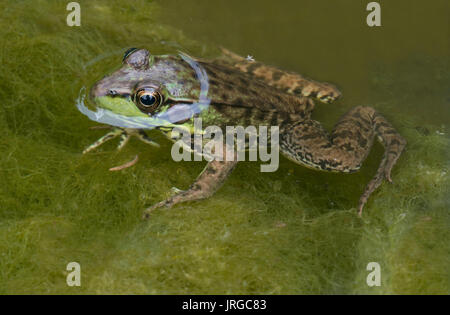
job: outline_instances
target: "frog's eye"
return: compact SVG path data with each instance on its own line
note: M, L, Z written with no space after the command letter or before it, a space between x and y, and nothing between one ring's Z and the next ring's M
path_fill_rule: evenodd
M160 106L162 102L162 98L161 94L157 91L151 88L142 88L144 89L139 89L134 95L133 99L135 103L140 110L145 113L152 113Z
M138 50L138 48L131 48L129 49L125 52L123 57L122 62L124 62L126 58L134 52Z

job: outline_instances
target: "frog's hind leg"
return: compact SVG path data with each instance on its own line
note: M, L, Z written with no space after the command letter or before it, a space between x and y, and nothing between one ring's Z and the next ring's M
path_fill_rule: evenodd
M269 66L240 56L226 49L222 48L223 56L220 60L233 66L244 72L264 81L271 86L276 87L291 94L299 96L314 97L325 103L330 103L340 97L341 93L335 86L329 83L319 82L305 77L297 73L284 71L272 66Z
M161 202L160 202L145 210L143 218L148 219L153 210L163 207L170 208L174 205L182 202L198 200L207 198L214 194L222 185L225 180L235 167L238 161L219 161L215 160L208 163L205 168L192 185L188 189L184 191L176 189L175 195Z
M406 144L406 140L398 133L386 119L370 107L356 107L344 115L335 126L330 136L317 121L311 120L303 121L283 126L280 134L280 149L289 159L312 168L328 171L345 172L349 173L357 171L367 156L373 143L375 135L383 145L385 150L382 160L374 177L367 185L364 192L360 198L358 210L360 215L370 195L385 179L391 182L391 172L392 168L401 154Z

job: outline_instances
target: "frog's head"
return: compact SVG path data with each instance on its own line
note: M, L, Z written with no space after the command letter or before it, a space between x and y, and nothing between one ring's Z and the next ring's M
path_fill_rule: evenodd
M207 82L206 89L202 81L208 82L206 78L201 78L203 72L199 69L196 61L184 54L177 56L168 55L154 56L144 49L130 48L123 56L122 67L94 84L90 91L90 100L98 107L113 113L117 117L122 117L126 121L137 119L149 128L168 126L188 120L207 106L207 102L199 102L199 99L205 99L207 93Z

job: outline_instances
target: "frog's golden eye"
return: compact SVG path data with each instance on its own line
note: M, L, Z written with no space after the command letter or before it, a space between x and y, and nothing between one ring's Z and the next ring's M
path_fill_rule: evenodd
M140 110L145 113L152 113L160 106L162 102L162 98L161 94L157 91L151 88L144 88L137 90L135 94L133 99L135 103Z

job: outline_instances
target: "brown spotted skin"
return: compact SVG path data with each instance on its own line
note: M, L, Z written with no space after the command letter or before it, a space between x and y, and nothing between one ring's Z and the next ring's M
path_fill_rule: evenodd
M341 92L333 85L329 83L315 81L305 77L297 73L284 71L272 66L270 66L244 58L226 49L222 48L223 56L220 60L230 63L241 71L249 74L265 82L271 86L275 87L285 92L299 96L314 97L325 103L330 103L332 102L341 96Z
M211 100L210 107L214 112L209 121L206 115L203 121L203 128L209 125L228 126L264 125L280 127L280 152L295 163L319 170L348 173L358 171L369 152L376 137L383 145L385 152L376 174L366 187L359 201L358 209L360 214L370 195L384 180L391 181L391 171L407 143L383 116L370 107L357 107L352 109L341 118L329 134L320 123L311 119L311 114L314 108L313 97L329 104L341 95L338 89L331 84L314 81L295 73L287 72L246 59L224 49L224 56L216 61L196 60L206 72L209 80L208 96ZM125 98L131 102L133 96L140 87L150 86L162 92L167 102L160 109L175 106L179 103L186 104L197 102L199 94L199 84L191 67L179 56L150 56L148 51L140 49L125 56L123 67L96 83L91 89L90 96L92 100L105 96ZM146 219L153 210L162 207L169 208L178 203L208 198L220 187L238 162L224 162L214 161L209 163L189 189L177 193L168 199L153 206L145 212ZM95 148L112 137L107 135L103 139L89 148ZM170 128L163 126L156 128L169 135Z
M360 214L370 195L385 179L391 182L391 170L402 152L406 144L405 139L399 135L389 122L372 108L360 106L352 109L342 117L333 129L331 135L316 121L310 119L283 126L280 133L280 150L285 156L294 161L308 167L326 171L342 172L349 173L358 171L368 154L376 136L384 146L385 152L376 174L366 187L364 192L359 201L358 212Z

